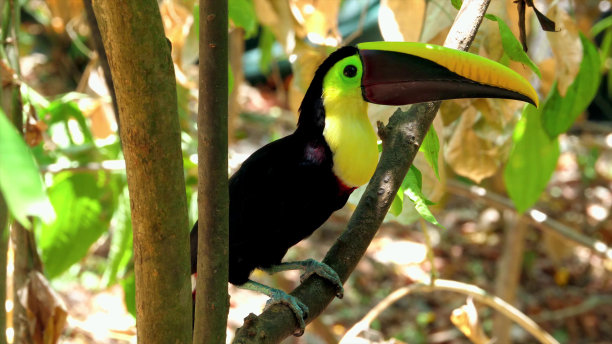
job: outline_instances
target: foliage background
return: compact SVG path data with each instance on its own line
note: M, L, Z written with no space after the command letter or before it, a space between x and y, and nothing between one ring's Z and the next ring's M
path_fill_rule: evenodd
M348 283L346 299L334 302L302 341L309 342L331 341L341 336L375 304L398 287L436 271L439 276L476 284L490 291L502 292L562 342L604 342L612 337L612 320L606 310L612 301L611 262L548 231L524 230L524 248L503 245L521 223L518 214L482 200L469 201L458 192L474 182L497 194L507 195L521 214L537 203L538 210L590 238L609 244L612 240L612 161L611 106L608 74L612 33L608 1L535 1L536 6L557 24L558 32L543 32L528 7L527 33L530 59L521 53L515 2L492 1L485 20L471 51L509 65L537 86L542 105L537 109L507 100L463 100L444 102L434 125L437 138L431 135L409 176L392 207L388 220ZM22 2L17 32L20 69L3 57L3 90L12 85L11 76L17 72L25 117L25 137L46 185L46 194L27 199L37 192L12 191L0 182L14 217L38 216L32 222L45 275L64 298L69 315L62 342L122 342L134 340L134 307L131 226L124 168L113 107L80 1L49 0ZM260 146L292 131L298 107L316 67L335 46L377 39L419 41L441 44L457 11L449 1L230 0L230 168L233 172L247 156ZM173 54L177 80L183 151L191 224L196 220L197 144L196 139L198 10L196 1L161 0L160 9ZM397 303L373 322L371 334L413 342L466 342L447 316L465 300L453 294L414 295ZM333 216L322 231L290 251L286 259L313 257L319 260L341 230L360 194L356 192L348 206ZM229 326L235 329L249 312L259 312L266 298L230 288L232 307ZM289 274L273 277L255 276L289 290L299 278ZM490 309L480 308L479 325L491 334L494 318ZM385 120L395 109L370 106L371 121ZM23 172L12 167L20 162L0 159L0 166L10 178ZM520 287L509 291L499 287L500 279L509 275L519 280ZM520 260L517 272L507 271L501 261L505 253ZM530 342L523 331L515 330L511 336L518 342ZM17 207L13 204L33 204L37 199L48 206ZM13 194L25 195L21 203L13 202ZM420 214L438 226L430 226L420 219ZM433 257L427 254L426 242L433 248ZM404 201L405 194L417 205Z

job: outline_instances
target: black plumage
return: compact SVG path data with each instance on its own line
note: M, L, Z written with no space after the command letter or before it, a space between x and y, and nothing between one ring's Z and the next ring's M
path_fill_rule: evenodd
M265 268L279 264L289 248L310 235L329 218L332 213L344 206L353 189L344 185L333 172L333 155L323 135L325 123L325 111L322 98L324 76L333 65L344 58L359 53L355 47L344 47L331 54L318 68L300 107L300 115L296 131L259 149L247 159L229 181L229 282L236 285L247 283L250 273L256 268ZM196 272L197 261L197 221L191 232L191 260L192 272Z

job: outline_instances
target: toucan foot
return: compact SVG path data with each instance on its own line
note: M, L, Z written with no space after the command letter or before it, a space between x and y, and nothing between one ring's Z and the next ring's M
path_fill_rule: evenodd
M302 282L312 274L316 274L321 277L326 279L335 285L336 289L336 295L339 299L343 298L344 291L342 282L335 270L326 264L312 259L308 259L300 262L303 268L304 273L301 275L300 280Z
M306 325L305 320L308 316L308 307L297 298L288 294L283 291L276 289L271 288L271 290L269 294L270 298L266 304L266 309L274 304L280 303L285 305L289 307L293 312L298 323L300 329L293 335L298 336L303 335Z

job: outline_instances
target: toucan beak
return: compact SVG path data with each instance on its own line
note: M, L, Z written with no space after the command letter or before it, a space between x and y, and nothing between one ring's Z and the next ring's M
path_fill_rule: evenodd
M370 42L357 44L363 67L362 90L364 99L369 102L385 105L403 105L429 101L463 98L501 98L521 100L538 106L539 100L536 92L529 82L513 70L498 63L477 55L436 45L410 42Z

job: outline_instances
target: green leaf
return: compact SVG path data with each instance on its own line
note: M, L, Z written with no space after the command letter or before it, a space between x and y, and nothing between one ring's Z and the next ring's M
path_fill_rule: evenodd
M30 223L26 216L36 216L48 223L55 219L55 212L47 196L40 173L32 153L17 130L0 109L0 188L11 214L23 225L29 228Z
M594 37L596 36L605 30L611 27L612 27L612 17L609 16L605 18L594 24L591 29L591 36Z
M131 274L120 282L122 286L124 291L124 299L127 311L134 317L136 318L136 313L135 290L135 277L133 272Z
M261 53L261 57L259 62L259 66L263 74L268 74L269 72L273 57L272 50L275 39L273 32L266 26L262 26L262 29L259 40L259 49Z
M580 36L583 48L583 59L580 66L580 69L573 83L568 87L565 97L560 96L556 83L553 85L552 90L546 102L542 107L542 124L545 130L552 139L556 137L570 128L576 119L588 106L596 95L600 80L600 61L597 49L586 37L581 34Z
M117 208L111 221L114 225L108 259L108 264L105 271L102 284L108 287L116 283L118 277L122 277L133 255L133 248L132 250L133 238L130 211L129 196L127 187L124 187L124 191L119 197L119 203Z
M46 273L49 278L55 277L83 258L87 253L90 247L108 228L112 206L107 203L115 201L107 195L109 191L107 186L100 186L95 175L91 174L73 174L65 172L56 176L54 185L49 189L49 197L57 212L57 220L51 224L42 227L39 237L39 246L41 250ZM104 199L111 199L105 203L100 201Z
M513 136L513 145L508 162L504 170L504 180L508 193L520 214L531 207L539 198L541 194L545 189L555 169L560 152L558 140L556 138L551 140L541 125L541 111L531 105L526 105L523 111L522 116L515 128Z
M439 181L438 161L439 148L439 142L437 134L433 125L432 124L424 139L420 149L424 154L427 161L433 169Z
M493 21L497 21L502 41L502 45L505 52L511 60L522 63L527 66L535 73L541 78L541 74L538 67L535 64L523 50L522 45L514 35L511 30L505 22L500 18L492 14L488 14L484 17Z
M84 143L93 143L93 137L86 120L76 101L77 100L88 96L75 92L71 92L51 102L43 111L44 114L49 114L48 119L45 120L49 126L58 123L63 123L66 129L67 134L71 144L75 145L75 141L70 130L68 130L68 121L71 119L75 119L83 136Z
M463 0L451 0L451 2L454 8L456 8L458 10L461 8Z
M403 209L403 195L404 189L400 188L394 198L389 210L390 213L395 216L399 216L401 213Z
M413 165L412 165L409 170L401 186L405 189L404 194L413 202L418 213L422 217L427 221L440 228L444 228L436 219L427 206L434 203L430 201L422 194L422 176L420 171Z
M245 32L245 38L248 38L255 34L257 30L257 20L254 7L252 0L230 0L228 3L228 12L229 18L236 26L244 28Z
M234 82L234 77L232 69L230 64L228 62L228 94L230 94L232 90Z

